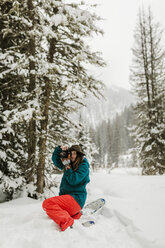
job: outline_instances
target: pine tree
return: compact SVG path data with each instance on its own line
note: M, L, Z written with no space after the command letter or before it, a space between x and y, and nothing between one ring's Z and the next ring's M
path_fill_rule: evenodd
M106 134L107 140L107 146L108 162L109 166L107 167L111 167L112 165L112 156L113 144L112 140L113 134L112 125L113 121L109 120L107 124L107 136Z
M119 156L120 156L126 153L129 149L134 147L134 142L132 136L130 135L131 131L130 130L130 126L132 126L134 122L133 111L132 106L128 107L125 107L124 111L120 114L117 114L115 118L111 120L106 121L102 121L95 129L91 128L92 129L92 133L91 137L93 142L95 143L97 148L98 148L99 154L95 155L95 160L99 163L101 167L108 166L106 167L111 167L114 162L117 166Z
M88 123L82 120L81 114L80 113L79 122L79 129L77 134L77 136L75 132L75 135L74 135L78 143L82 148L82 149L86 155L88 159L90 166L91 164L93 169L96 161L95 160L94 155L98 154L98 150L96 146L92 140L90 135L90 131L89 128Z
M84 4L68 4L63 1L47 1L39 2L35 0L17 1L7 1L3 0L0 4L1 10L0 24L1 28L0 35L1 62L0 60L1 94L1 145L2 162L0 170L2 171L1 181L6 181L5 176L12 180L11 174L12 170L10 166L11 162L14 163L13 168L15 172L13 176L17 178L21 178L19 186L25 184L32 182L37 188L37 193L43 193L43 189L47 183L44 175L51 172L49 167L51 154L54 147L58 144L71 142L75 141L71 134L71 129L76 129L78 134L79 126L72 118L72 114L82 103L89 92L99 96L102 86L102 82L90 75L86 67L87 63L101 66L105 65L99 53L91 51L90 47L85 43L85 37L89 37L94 33L103 33L95 24L100 18L85 9ZM8 186L4 188L10 192ZM29 194L34 197L35 192Z
M25 88L25 80L21 66L23 65L25 58L24 54L25 40L25 34L20 31L24 30L24 25L19 9L23 9L24 4L17 1L0 1L0 50L1 56L0 65L1 91L0 106L1 110L0 123L1 135L0 140L1 146L1 154L0 169L2 173L1 178L3 189L6 192L8 200L12 198L13 194L20 190L23 185L24 181L22 174L22 165L25 161L26 151L26 147L24 145L26 135L24 130L26 130L26 125L25 121L20 120L25 113L20 114L19 112L28 108L24 105L25 103L24 98L26 97Z
M140 10L138 15L139 19L135 33L135 44L133 51L134 59L131 74L131 81L133 85L135 94L137 95L138 101L136 107L136 114L137 122L135 126L135 137L137 146L139 150L140 163L143 168L143 174L152 174L163 173L165 169L165 113L164 109L165 91L165 86L164 59L165 53L161 45L161 36L162 32L159 25L154 23L153 17L150 8L147 13L143 10Z
M113 128L112 144L112 162L116 164L116 166L118 162L118 158L121 150L121 132L120 123L121 125L120 119L118 114L117 113L115 120L114 120L112 128Z
M92 53L84 41L84 37L87 37L94 32L103 33L93 24L100 18L86 10L81 9L79 4L67 4L62 1L48 1L41 6L45 15L49 16L49 31L45 35L49 49L47 65L47 73L44 81L47 82L49 92L45 90L46 97L44 93L43 97L45 104L41 104L43 110L41 110L43 120L41 121L40 146L40 159L38 164L37 181L37 189L38 193L42 193L44 184L45 154L47 154L58 144L63 142L68 143L74 140L71 136L69 129L73 128L79 130L79 125L72 120L71 113L77 110L78 106L83 105L83 100L89 92L98 95L102 86L102 83L89 74L85 66L86 63L95 64L99 66L105 65L100 56L96 53ZM45 18L43 18L44 28L42 29L46 30L47 22Z

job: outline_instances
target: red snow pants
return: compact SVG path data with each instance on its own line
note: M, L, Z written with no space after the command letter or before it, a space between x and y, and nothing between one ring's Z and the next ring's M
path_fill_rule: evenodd
M42 206L44 211L46 211L47 215L53 220L60 226L62 231L63 231L74 223L74 219L79 219L81 216L81 208L80 206L74 198L70 195L60 195L62 196L57 196L44 200L43 204Z

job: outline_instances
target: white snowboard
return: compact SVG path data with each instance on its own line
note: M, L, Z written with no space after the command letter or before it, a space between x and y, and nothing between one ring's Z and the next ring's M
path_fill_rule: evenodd
M105 204L105 199L101 198L100 198L96 200L91 202L92 203L87 204L82 211L82 215L89 216L95 213L102 208ZM88 220L82 223L82 225L86 227L88 227L95 224L95 221L91 220Z

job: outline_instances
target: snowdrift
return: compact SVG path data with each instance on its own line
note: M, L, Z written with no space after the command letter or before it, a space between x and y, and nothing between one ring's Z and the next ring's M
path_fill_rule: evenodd
M93 173L91 176L91 182L88 187L88 194L87 203L100 197L106 198L106 205L101 211L88 217L84 217L75 221L73 229L68 229L64 232L60 231L58 226L52 220L48 218L44 211L42 211L42 201L32 199L24 197L8 202L0 204L0 248L48 248L57 247L64 248L69 247L82 248L86 247L91 248L109 247L114 248L161 248L165 247L165 239L164 235L165 225L165 200L164 196L165 188L165 176L153 176L148 177L136 175L132 176L127 174L121 176L121 171L110 174L105 173ZM91 220L95 220L96 224L90 227L83 227L81 223L83 218L87 218ZM61 176L59 174L57 178L60 181ZM55 189L56 194L58 194L58 189Z

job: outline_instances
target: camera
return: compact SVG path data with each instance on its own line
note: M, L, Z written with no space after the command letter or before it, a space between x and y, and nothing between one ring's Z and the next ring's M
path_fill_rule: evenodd
M64 159L65 158L69 158L69 156L71 152L69 149L68 150L62 151L59 155L60 158Z

